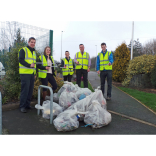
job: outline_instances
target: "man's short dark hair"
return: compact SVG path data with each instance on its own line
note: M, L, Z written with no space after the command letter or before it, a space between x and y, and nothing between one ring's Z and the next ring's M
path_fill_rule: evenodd
M101 46L104 45L106 46L106 43L101 43Z
M83 45L84 46L83 44L79 44L79 46Z
M65 53L68 52L70 51L65 51Z
M37 40L33 37L30 37L28 41L29 43L31 40L35 40L35 41Z

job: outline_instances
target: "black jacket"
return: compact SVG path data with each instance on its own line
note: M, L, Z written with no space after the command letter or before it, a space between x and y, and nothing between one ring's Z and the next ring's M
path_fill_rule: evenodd
M21 64L26 67L30 68L30 65L32 64L27 63L25 60L25 53L24 49L21 49L19 53L19 60L20 64ZM35 49L28 46L27 47L32 53L32 55L34 50L35 52Z
M46 70L46 67L44 66L41 65L43 64L37 64L37 67L42 70ZM51 67L52 69L52 75L55 76L57 76L55 74L54 67ZM52 64L52 66L54 66L53 62L52 61L51 57L48 58L51 60ZM47 61L48 56L46 55L44 55ZM37 61L42 62L40 59Z

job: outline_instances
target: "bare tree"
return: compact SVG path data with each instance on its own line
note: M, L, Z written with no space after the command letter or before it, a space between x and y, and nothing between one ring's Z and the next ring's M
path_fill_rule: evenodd
M153 39L149 41L143 45L143 49L142 53L144 54L148 54L155 55L156 53L156 39Z

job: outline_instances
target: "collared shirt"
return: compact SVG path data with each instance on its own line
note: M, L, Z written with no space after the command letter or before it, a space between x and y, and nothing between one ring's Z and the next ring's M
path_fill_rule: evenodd
M96 66L97 64L96 69L98 71L100 67L100 62L99 55L98 54L97 59ZM113 54L111 53L109 57L109 61L111 64L115 61L113 59ZM101 52L103 55L104 57L107 51L107 48L104 54L102 50ZM104 70L105 70L105 69L104 68Z
M91 61L90 56L89 54L89 58L88 62L89 61L88 65L90 68L91 65ZM74 62L76 63L77 62L76 55L75 53ZM81 52L82 56L84 53L85 52Z

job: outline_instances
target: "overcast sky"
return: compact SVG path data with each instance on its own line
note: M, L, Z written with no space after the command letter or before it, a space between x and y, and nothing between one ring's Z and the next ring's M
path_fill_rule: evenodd
M53 41L54 59L59 60L61 56L61 31L63 31L62 40L62 52L64 57L64 51L68 50L72 58L74 57L75 53L79 51L79 44L83 43L85 47L85 51L89 52L91 57L96 56L96 44L97 46L97 52L101 51L100 43L106 42L107 46L107 50L111 51L112 50L114 51L118 45L125 41L129 45L132 35L132 21L134 21L134 41L138 38L142 44L156 37L156 27L155 14L155 6L152 0L150 0L146 3L142 1L138 1L132 0L129 4L122 0L114 1L116 0L103 1L99 0L93 1L89 1L81 0L73 2L72 0L68 0L64 1L63 0L51 1L45 0L42 3L38 1L27 0L27 3L24 4L24 8L33 8L26 11L19 9L22 1L16 0L10 1L8 6L8 1L1 2L2 6L7 6L7 12L5 7L1 7L0 12L0 21L16 21L27 24L32 25L43 28L50 29L54 31Z
M31 22L33 21L18 21L23 23L40 27L53 30L53 42L54 58L55 60L59 60L61 56L61 31L63 31L62 36L62 55L64 58L64 53L67 49L70 53L71 58L74 58L75 53L79 51L79 44L83 43L85 47L85 51L89 52L89 53L91 57L96 56L96 46L94 45L97 45L97 53L101 51L100 43L105 42L107 45L107 49L108 51L115 50L117 46L121 44L122 42L126 42L126 44L129 44L132 36L132 21L66 21L68 22L62 21L46 21L48 22L37 21ZM134 21L134 40L138 40L136 39L139 38L139 40L143 45L151 39L156 38L156 22L154 21L143 21L145 22L138 21Z

